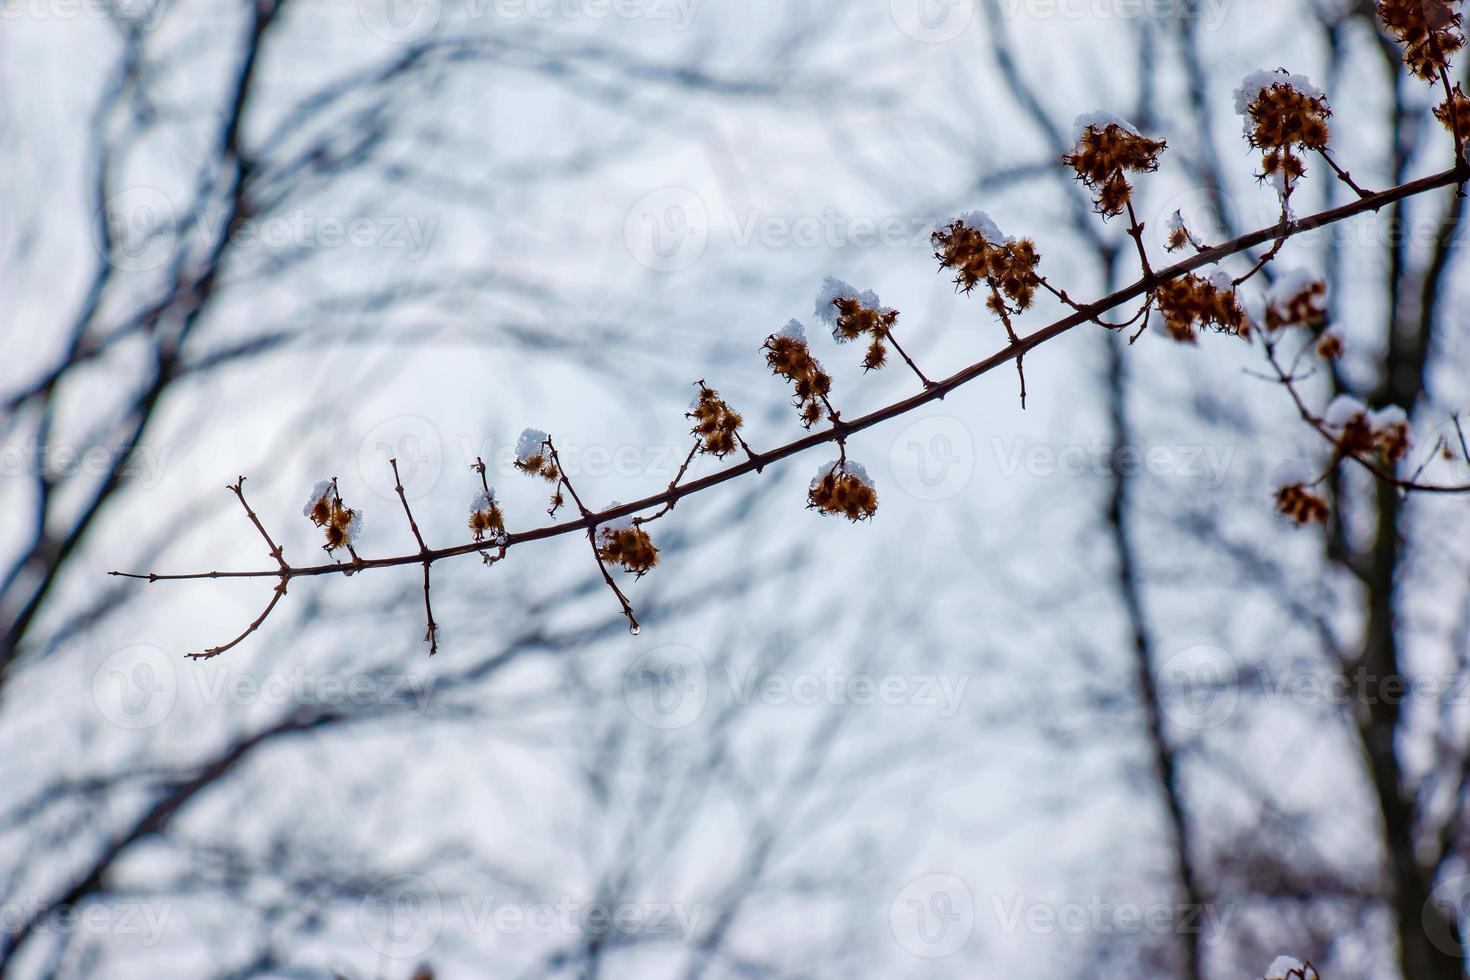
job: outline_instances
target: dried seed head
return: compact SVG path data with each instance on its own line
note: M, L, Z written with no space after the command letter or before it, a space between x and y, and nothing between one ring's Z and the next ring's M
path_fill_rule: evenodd
M1207 280L1190 272L1178 278L1161 283L1154 290L1156 309L1154 315L1155 322L1160 321L1170 337L1181 343L1197 343L1197 330L1206 329L1242 336L1249 336L1249 321L1238 301L1234 287L1227 273L1218 272Z
M873 370L881 367L886 361L885 340L899 317L898 311L883 306L876 293L870 290L860 292L847 283L828 276L816 300L815 315L831 327L834 339L841 344L867 336L872 339L863 365L865 370Z
M1181 210L1176 210L1165 225L1168 233L1165 244L1166 250L1172 252L1179 250L1187 246L1192 246L1198 251L1204 251L1205 247L1188 228Z
M743 424L743 418L718 396L718 392L701 382L697 382L698 392L694 405L685 416L695 421L691 433L698 437L700 451L721 458L733 451L737 444L737 433Z
M823 401L830 392L831 379L809 351L803 327L798 321L792 320L779 332L768 337L762 347L768 365L773 373L793 383L794 387L793 404L799 409L803 425L808 428L820 421L824 410Z
M1236 112L1244 119L1244 133L1251 147L1263 150L1263 171L1258 176L1273 183L1284 204L1297 180L1305 173L1305 164L1296 150L1326 150L1330 135L1327 119L1333 114L1324 94L1305 77L1280 69L1274 72L1262 70L1249 75L1234 93Z
M1326 360L1336 360L1345 354L1345 344L1340 334L1332 331L1326 331L1318 338L1315 348L1318 355Z
M1126 178L1125 173L1150 173L1158 170L1160 154L1168 147L1166 141L1149 139L1121 117L1100 111L1079 116L1074 125L1072 152L1064 155L1063 162L1075 171L1078 179L1094 191L1095 210L1106 217L1120 215L1132 199L1132 186Z
M845 460L831 462L820 468L809 486L808 506L824 514L843 516L854 522L870 518L876 513L878 501L875 489L865 469L859 464Z
M1299 527L1314 523L1325 524L1330 514L1329 506L1324 499L1302 484L1289 484L1279 488L1275 495L1276 507L1279 513L1291 519Z
M471 502L468 520L468 525L474 536L474 541L483 541L488 534L494 540L499 540L505 531L503 515L496 499L493 488L488 491L483 491L475 495Z
M621 518L603 526L599 533L598 555L603 560L620 566L637 577L644 575L656 565L658 560L658 551L647 532L629 518ZM611 509L621 505L617 502L611 502L606 509Z
M334 497L332 480L325 480L317 483L313 488L307 502L303 508L303 514L319 527L324 526L330 522L332 510L332 501Z
M1450 133L1458 133L1461 142L1470 142L1470 98L1465 95L1460 84L1456 83L1452 95L1433 109L1433 114Z
M1427 81L1437 81L1441 72L1448 70L1452 56L1465 45L1465 37L1461 29L1463 16L1459 10L1460 0L1380 0L1377 13L1388 31L1404 48L1403 60L1413 74Z
M1292 326L1318 327L1326 322L1327 314L1323 305L1327 290L1326 282L1304 269L1287 269L1280 273L1268 292L1266 299L1266 325L1270 332Z
M1031 307L1039 281L1035 271L1040 259L1034 243L1028 239L1019 240L1004 235L986 213L976 211L964 214L941 225L932 233L931 238L940 267L955 270L954 282L960 291L968 293L983 282L991 287L990 307L998 314L996 293L1009 298L1017 311Z
M560 473L547 452L548 435L543 431L527 428L518 437L514 467L526 474L539 477L549 482L556 482L560 477Z
M1404 410L1395 405L1371 411L1358 400L1346 395L1339 395L1328 405L1322 416L1322 424L1332 432L1341 453L1360 458L1376 458L1389 465L1396 464L1407 455L1411 445L1408 417Z
M351 549L362 531L362 512L347 507L341 499L335 479L317 483L303 510L304 515L324 531L326 541L324 548L329 554L340 548Z

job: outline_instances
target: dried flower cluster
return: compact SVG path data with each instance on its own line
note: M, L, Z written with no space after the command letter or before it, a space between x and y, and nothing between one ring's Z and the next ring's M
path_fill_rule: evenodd
M811 482L808 493L808 506L824 514L843 516L854 522L871 518L876 511L878 502L875 488L864 467L857 463L842 459L833 461L820 468Z
M955 270L955 284L963 293L969 293L983 281L991 287L990 308L997 314L1023 311L1031 307L1039 281L1035 271L1041 258L1033 241L1005 236L985 212L974 211L962 215L942 225L932 233L931 238L941 268ZM1010 300L1009 310L1003 305L1002 295Z
M1276 491L1275 500L1278 513L1292 520L1299 528L1314 523L1325 524L1330 513L1327 502L1304 483L1297 482L1283 485Z
M1433 114L1440 123L1463 143L1470 140L1470 98L1465 95L1460 84L1456 83L1451 95L1433 109Z
M1234 284L1227 273L1217 272L1207 279L1191 273L1158 284L1153 293L1157 309L1156 321L1160 322L1171 338L1182 343L1196 343L1198 331L1204 329L1244 336L1249 335L1249 321L1238 301Z
M1322 333L1316 341L1315 350L1318 356L1324 360L1331 361L1340 358L1346 351L1345 343L1341 335L1335 331L1329 330Z
M1167 222L1166 229L1168 233L1165 244L1166 250L1170 252L1177 251L1187 246L1191 246L1198 251L1205 251L1206 247L1192 232L1187 225L1181 210L1176 210Z
M830 326L835 340L844 343L867 337L870 343L863 362L864 371L880 369L886 362L887 350L885 343L899 316L898 311L883 306L877 295L870 290L860 293L847 283L828 277L816 300L815 316Z
M559 467L550 452L548 435L543 431L527 428L518 437L514 467L527 475L535 476L555 485L548 509L553 515L566 501L561 492L563 477Z
M1450 58L1465 45L1459 0L1381 0L1377 11L1385 27L1404 48L1404 62L1413 74L1422 79L1434 82L1449 68Z
M337 480L333 479L316 483L302 513L325 532L326 542L322 548L330 554L340 547L350 552L362 530L362 512L346 507L338 491Z
M1268 292L1266 299L1266 328L1272 332L1292 326L1319 327L1327 321L1327 311L1323 305L1327 290L1326 282L1304 269L1287 269L1280 274ZM1332 356L1340 354L1340 339L1334 337L1338 345ZM1326 356L1334 349L1329 346Z
M555 464L547 453L547 432L526 428L518 437L514 467L529 475L538 476L549 482L559 481L560 474Z
M1396 405L1377 410L1370 410L1352 396L1340 395L1328 405L1322 420L1324 425L1334 433L1340 453L1361 459L1366 458L1376 459L1387 465L1395 464L1406 457L1410 448L1410 434L1407 414Z
M767 364L774 373L794 384L793 402L799 409L803 426L809 428L821 420L831 387L831 378L811 354L802 324L792 319L781 331L768 337L763 346Z
M493 540L499 540L505 533L504 518L493 490L488 488L476 494L471 501L468 525L476 542L485 540L487 535Z
M1063 157L1063 162L1074 170L1078 179L1093 191L1095 209L1105 217L1119 216L1131 202L1133 189L1125 174L1151 173L1158 169L1160 156L1167 147L1166 141L1149 139L1123 118L1104 112L1081 115L1074 124L1073 151Z
M1281 69L1275 72L1259 71L1247 77L1235 94L1236 112L1244 118L1244 132L1251 147L1265 151L1261 179L1271 181L1276 188L1285 208L1287 199L1297 180L1306 173L1305 163L1295 150L1326 151L1330 134L1327 120L1332 114L1325 95L1306 78Z
M658 551L647 532L630 519L625 518L601 527L597 554L602 560L618 565L639 578L656 566L658 559ZM616 502L612 502L607 509L621 506Z
M738 437L738 432L743 424L743 417L720 398L717 391L707 386L702 381L697 383L699 389L695 403L685 417L695 421L691 433L698 438L700 451L721 459L736 449Z

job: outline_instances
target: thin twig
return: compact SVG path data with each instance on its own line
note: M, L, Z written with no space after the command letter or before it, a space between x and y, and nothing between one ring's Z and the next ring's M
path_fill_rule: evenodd
M999 316L1006 331L1009 342L1013 348L1018 348L1021 343L1021 339L1014 327L1010 310L1001 292L1000 285L993 276L987 276L987 282L990 287L995 311ZM1024 411L1026 404L1027 391L1024 370L1024 349L1018 349L1016 355L1016 365L1019 378L1021 407Z
M207 648L204 652L187 654L189 659L201 660L216 657L237 645L261 627L286 591L292 569L283 556L283 550L271 537L244 497L243 488L245 477L240 475L235 484L228 487L236 496L249 519L266 543L270 554L277 562L279 570L279 580L265 608L235 639L221 646Z
M1372 196L1372 192L1365 190L1353 181L1350 174L1338 165L1325 147L1318 150L1319 154L1334 172L1340 180L1348 186L1361 198L1367 198Z
M288 575L282 574L281 579L273 590L271 598L264 609L246 628L243 632L229 642L220 646L208 648L203 653L190 653L186 655L188 659L197 660L210 659L224 653L238 645L260 628L287 590Z
M470 467L480 476L484 492L487 498L492 498L492 493L488 483L486 465L481 457L477 456L475 463ZM485 564L490 565L504 559L506 555L507 549L504 543L504 536L503 531L498 535L499 553L493 556L487 553L482 555Z
M255 527L267 544L271 556L275 559L282 570L288 570L289 566L283 557L283 549L277 545L266 530L256 514L247 503L243 494L243 484L246 478L242 475L237 477L237 483L228 487L235 495L244 509L248 518Z
M1146 282L1151 282L1156 278L1148 258L1143 236L1144 226L1137 217L1131 198L1126 201L1127 212L1130 220L1130 225L1127 234L1134 240L1141 265L1143 277Z
M926 389L933 387L935 383L927 378L914 361L899 344L891 329L885 333L885 337L911 369Z
M633 523L640 526L658 519L673 510L678 498L678 484L685 474L699 450L700 443L697 438L689 453L668 485L669 498L665 505L657 512L649 516L635 518Z
M552 440L549 435L545 441L545 445L560 476L561 485L565 486L581 514L584 521L590 521L586 526L586 535L598 567L605 582L615 595L630 626L630 631L636 636L641 629L629 600L615 582L607 568L597 543L596 537L598 522L592 519L596 517L585 505L567 478ZM671 501L673 490L666 490L665 496Z
M425 639L430 645L430 656L437 654L437 641L438 629L433 614L430 596L432 559L430 550L427 546L411 511L399 474L396 458L390 458L389 462L395 479L395 490L401 502L412 532L419 546L419 553L423 562L423 581L424 601L427 623Z

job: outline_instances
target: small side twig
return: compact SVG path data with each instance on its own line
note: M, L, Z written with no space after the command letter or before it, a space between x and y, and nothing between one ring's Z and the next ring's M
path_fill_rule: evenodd
M634 635L638 634L641 629L628 599L615 582L607 568L597 544L597 524L591 523L586 527L587 538L602 577L617 599ZM558 472L561 485L565 487L584 519L589 519L594 515L585 505L567 477L552 439L549 435L545 441L548 452Z
M891 329L884 334L885 339L892 344L894 348L920 381L926 390L935 387L935 382L931 381L922 371L899 343Z
M211 659L235 647L260 628L286 592L292 569L284 559L282 547L275 542L247 501L243 493L244 475L239 475L236 483L227 487L237 498L249 519L266 543L271 557L275 559L281 574L269 601L263 610L237 637L223 645L207 648L201 653L191 653L186 656L193 660Z
M1365 190L1353 181L1350 174L1337 163L1325 147L1318 151L1320 155L1340 180L1356 193L1360 199L1371 197L1373 192Z
M430 550L427 546L410 508L399 473L396 458L390 458L389 462L394 476L395 484L394 488L401 502L412 532L419 547L419 553L422 558L424 602L427 622L425 639L430 645L430 657L437 653L438 628L433 615L430 593L431 587L431 565Z
M696 440L676 474L667 486L668 498L663 507L651 515L644 517L637 517L633 519L633 523L640 526L653 521L667 514L673 510L678 500L678 486L698 452L701 444Z
M1126 233L1134 240L1139 258L1144 282L1149 283L1155 282L1156 277L1147 254L1143 235L1145 226L1137 217L1131 198L1126 201L1127 214L1131 223Z
M470 467L481 477L482 487L487 498L491 497L491 490L488 483L487 474L487 468L482 457L477 456L475 463ZM502 534L498 553L492 556L487 552L482 552L482 561L488 566L505 559L508 549Z

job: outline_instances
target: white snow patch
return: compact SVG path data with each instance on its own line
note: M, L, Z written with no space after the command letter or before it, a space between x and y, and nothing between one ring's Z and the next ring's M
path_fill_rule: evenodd
M351 547L358 541L362 532L363 524L363 512L359 509L354 509L352 517L345 531L345 539L344 546Z
M1217 290L1223 292L1231 292L1235 289L1234 278L1226 271L1216 266L1205 277L1210 284Z
M1013 237L1005 235L986 212L978 210L972 210L960 214L938 225L938 230L946 230L957 222L979 233L984 240L991 245L1002 246L1012 244L1017 240Z
M1326 425L1335 428L1342 428L1359 416L1366 416L1368 411L1365 405L1358 399L1345 394L1336 396L1324 411L1323 420Z
M529 428L525 428L518 437L516 448L516 459L523 463L532 456L539 455L543 452L543 446L548 436L546 432Z
M471 514L486 512L497 503L493 487L487 492L483 491L476 493L471 502L470 509Z
M1267 89L1276 86L1285 86L1312 99L1326 99L1325 93L1312 84L1306 76L1287 72L1262 69L1249 74L1234 92L1235 112L1245 118L1245 131L1248 135L1253 127L1249 112L1250 108Z
M825 277L823 286L816 299L815 316L833 329L833 338L840 343L848 340L837 332L838 310L834 304L837 299L855 299L865 308L884 313L888 312L888 308L883 307L877 294L872 289L860 292L848 283L831 277Z
M614 532L631 529L634 526L631 514L623 517L618 518L605 522L600 525L602 530ZM617 501L610 501L603 511L612 510L623 505Z
M807 342L804 326L801 322L793 318L777 332L775 336L793 339L805 343Z
M839 299L855 299L866 308L880 311L884 310L876 293L871 290L859 291L847 282L826 276L821 290L817 296L814 314L817 318L828 325L835 326L838 315L834 302Z
M303 516L310 518L312 511L317 503L331 490L332 484L331 480L324 480L318 482L314 487L309 498L303 508Z
M1074 122L1072 133L1072 144L1074 148L1080 148L1087 129L1091 128L1100 132L1105 130L1111 125L1117 125L1126 132L1136 136L1143 136L1127 119L1108 111L1099 109L1079 115Z
M1403 408L1397 405L1390 405L1374 411L1369 414L1369 419L1371 427L1376 430L1389 429L1400 425L1407 426L1409 421L1407 413Z
M866 469L862 464L849 460L842 467L844 473L851 475L869 488L873 489L874 485ZM839 460L833 460L819 468L809 487L816 488L826 476L838 467Z

